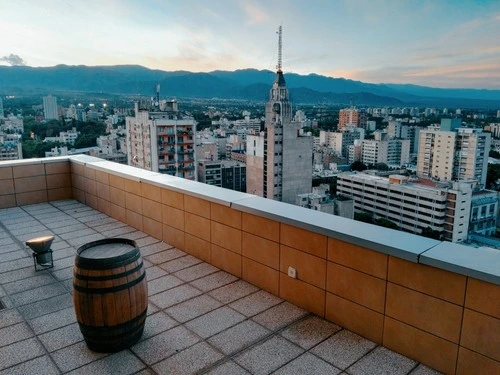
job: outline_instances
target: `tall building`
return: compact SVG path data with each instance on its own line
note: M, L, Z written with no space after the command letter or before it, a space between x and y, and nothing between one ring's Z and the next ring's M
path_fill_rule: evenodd
M304 135L300 123L292 122L292 106L289 98L289 94L281 67L281 58L282 30L280 26L279 33L279 50L276 77L271 89L265 111L265 130L258 135L248 135L247 140L247 192L268 198L293 204L297 194L307 193L311 192L313 167L312 163L313 143L313 137Z
M53 96L49 95L43 97L43 101L44 115L46 120L58 119L58 115L57 98Z
M4 118L4 111L2 98L0 96L0 119L3 118Z
M157 101L135 103L135 116L126 116L126 132L128 164L136 167L167 174L192 180L196 179L196 166L194 148L194 141L196 126L194 119L180 112L176 101L159 100L157 92Z
M355 108L347 108L339 110L339 117L338 130L342 129L349 125L353 125L356 127L365 128L367 123L367 115L365 111Z
M486 182L488 157L491 141L491 133L484 133L481 129L459 128L455 131L445 131L433 129L429 129L420 131L419 150L417 160L417 175L420 177L433 178L450 181L454 180L477 179L480 184L484 186Z

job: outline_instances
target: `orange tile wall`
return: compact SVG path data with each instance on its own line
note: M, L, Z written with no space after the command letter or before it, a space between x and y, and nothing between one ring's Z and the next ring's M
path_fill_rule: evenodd
M72 188L72 197L111 216L212 264L314 313L378 343L445 373L454 374L500 374L500 286L421 264L414 263L289 225L233 209L213 202L147 183L134 181L71 162L71 176L68 166L45 165L27 168L11 167L0 169L0 203L7 207L24 203L26 186L21 178L45 176L46 190L37 190L45 202L60 189L67 189L50 176L61 174ZM291 278L287 273L290 266L297 270L297 279ZM16 184L21 187L22 193L15 190Z

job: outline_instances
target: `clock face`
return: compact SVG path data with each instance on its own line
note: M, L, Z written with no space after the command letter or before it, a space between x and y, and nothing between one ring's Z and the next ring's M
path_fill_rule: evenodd
M281 105L279 103L275 103L273 106L273 112L277 113L279 114L281 110Z

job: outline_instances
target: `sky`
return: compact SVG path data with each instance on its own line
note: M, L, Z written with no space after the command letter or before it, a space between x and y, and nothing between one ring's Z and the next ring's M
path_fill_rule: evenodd
M457 88L500 89L500 0L204 0L43 0L0 0L0 65L54 66L59 64L76 65L107 65L130 64L168 71L179 70L202 72L251 68L275 70L277 62L277 28L283 26L283 71L303 74L313 73L373 83L407 83L434 87Z

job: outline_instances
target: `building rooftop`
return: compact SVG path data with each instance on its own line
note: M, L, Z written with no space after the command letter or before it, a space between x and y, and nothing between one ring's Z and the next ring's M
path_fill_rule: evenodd
M189 374L194 373L227 374L435 374L433 370L293 305L170 245L74 200L73 199L0 209L0 374L157 374ZM144 334L140 341L130 348L113 354L96 353L87 349L75 318L71 294L74 257L79 246L95 240L113 237L134 239L141 251L146 269L149 292L149 305ZM53 244L54 268L35 272L31 251L24 245L27 240L42 235L55 235Z

